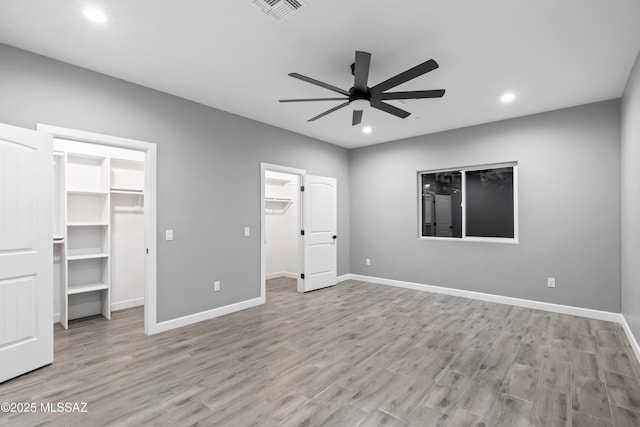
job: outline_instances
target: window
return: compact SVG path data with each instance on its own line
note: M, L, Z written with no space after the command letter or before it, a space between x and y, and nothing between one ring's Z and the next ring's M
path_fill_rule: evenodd
M481 241L517 242L517 163L505 163L507 164L490 165L446 170L419 172L420 197L420 237L446 238Z

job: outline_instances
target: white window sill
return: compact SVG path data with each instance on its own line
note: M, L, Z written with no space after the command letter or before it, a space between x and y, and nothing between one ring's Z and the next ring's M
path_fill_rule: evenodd
M452 237L441 237L423 236L419 236L417 240L434 241L459 242L489 243L514 244L519 244L519 238L495 238L473 237L456 238Z

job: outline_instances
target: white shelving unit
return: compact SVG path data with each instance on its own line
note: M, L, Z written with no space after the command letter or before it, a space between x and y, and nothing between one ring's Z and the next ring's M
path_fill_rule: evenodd
M54 284L57 285L54 293L58 298L59 307L63 307L63 300L66 301L66 295L64 292L64 288L66 280L66 268L67 268L65 244L66 240L65 213L65 199L64 195L65 185L65 152L53 151L53 236Z
M63 242L65 234L64 225L64 212L63 197L54 197L53 204L53 236L54 244L59 244ZM65 158L64 153L55 151L53 154L53 195L61 195L64 190L64 185L65 181L64 176L64 164Z
M66 232L64 250L64 258L66 262L64 287L61 291L60 322L67 329L69 320L89 315L93 309L86 298L81 298L82 294L99 293L100 311L105 318L110 319L111 315L110 280L110 183L110 157L76 153L65 153L65 184L64 199Z

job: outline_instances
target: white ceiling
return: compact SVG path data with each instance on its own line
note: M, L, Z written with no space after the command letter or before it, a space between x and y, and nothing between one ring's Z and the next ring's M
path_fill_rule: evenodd
M608 99L620 97L636 54L640 49L640 1L636 0L443 0L306 0L308 6L284 23L275 23L246 0L0 0L0 42L24 49L349 148L388 141ZM433 57L441 67L393 90L446 89L445 98L392 103L413 113L403 120L374 109L365 110L363 124L372 126L373 132L367 136L351 124L351 111L348 107L309 124L308 119L341 102L282 104L277 101L283 98L334 97L335 93L286 76L295 71L348 90L354 83L348 66L353 62L355 49L372 52L369 87ZM81 10L88 5L101 7L109 17L109 23L101 25L85 20ZM500 103L499 96L508 89L519 97L510 105Z

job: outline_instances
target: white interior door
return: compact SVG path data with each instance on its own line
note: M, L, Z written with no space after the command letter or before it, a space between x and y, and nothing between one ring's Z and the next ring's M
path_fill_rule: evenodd
M335 285L337 281L337 183L335 178L304 175L303 180L304 191L302 193L303 222L303 269L304 279L299 279L298 290L304 292Z
M52 141L49 135L21 128L0 124L0 383L7 380L53 362L53 305L52 188L53 170Z
M451 195L441 195L435 194L435 213L436 231L435 235L438 237L453 237L453 227L451 203Z

